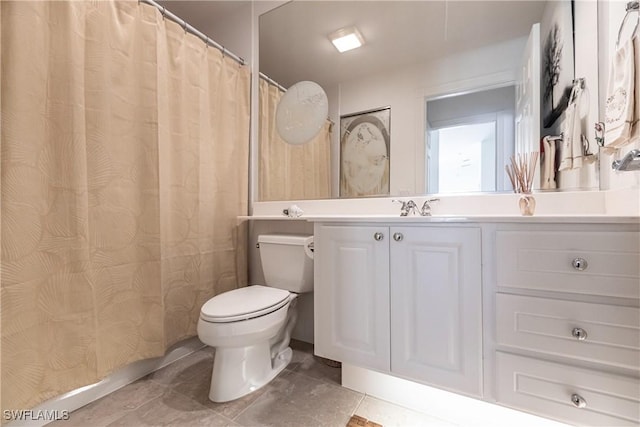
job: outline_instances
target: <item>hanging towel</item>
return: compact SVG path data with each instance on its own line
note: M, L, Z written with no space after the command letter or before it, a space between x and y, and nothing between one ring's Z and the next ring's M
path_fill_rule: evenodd
M569 99L569 103L565 111L565 117L563 125L563 137L560 150L561 160L558 170L559 171L581 168L583 163L583 151L581 133L581 120L579 108L583 90L581 82L576 82L573 86Z
M555 172L555 162L556 144L556 140L550 140L550 136L545 136L543 139L543 143L544 155L542 171L542 183L541 185L542 189L556 189Z
M640 33L633 38L634 54L635 59L634 66L635 73L634 82L634 112L631 130L631 141L634 142L640 140Z
M637 85L635 83L636 78L635 74L636 64L635 45L638 37L625 41L615 52L610 70L605 111L605 152L612 152L630 142L631 134L631 127L635 110L635 98L634 93Z

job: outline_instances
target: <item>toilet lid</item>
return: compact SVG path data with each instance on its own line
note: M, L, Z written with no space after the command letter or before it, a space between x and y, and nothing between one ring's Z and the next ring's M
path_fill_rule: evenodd
M248 319L272 312L285 305L289 300L290 293L285 290L258 285L254 285L222 293L212 298L204 304L201 310L201 318L206 321L213 322L230 322Z

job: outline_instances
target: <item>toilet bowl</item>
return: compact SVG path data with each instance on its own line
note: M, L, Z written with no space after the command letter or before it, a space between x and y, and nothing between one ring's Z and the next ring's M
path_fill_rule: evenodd
M254 391L267 384L291 362L292 352L289 346L291 333L297 317L296 303L297 293L312 292L313 282L312 236L280 235L260 235L258 239L263 270L267 286L255 285L226 292L212 298L203 305L197 327L199 337L202 342L216 348L215 352L209 399L215 402L224 402L236 399Z

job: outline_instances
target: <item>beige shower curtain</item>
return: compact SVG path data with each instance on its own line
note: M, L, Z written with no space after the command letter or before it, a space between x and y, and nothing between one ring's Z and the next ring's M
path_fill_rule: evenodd
M2 19L1 243L1 357L2 409L26 409L69 390L95 382L117 368L136 360L163 355L166 348L181 339L193 335L201 304L214 294L246 284L245 232L236 226L236 216L247 213L249 114L249 71L163 17L156 8L134 2L1 2Z
M260 109L259 128L259 201L286 200L321 199L331 197L330 154L331 132L331 124L328 120L319 134L310 142L300 145L291 145L286 143L280 138L275 125L275 117L278 103L283 94L278 88L264 80L260 78L259 95Z

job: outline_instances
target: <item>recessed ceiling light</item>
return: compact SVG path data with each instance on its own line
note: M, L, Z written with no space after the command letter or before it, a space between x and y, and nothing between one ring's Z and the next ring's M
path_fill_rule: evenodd
M354 49L359 47L364 44L364 40L362 36L358 30L354 27L349 27L338 30L330 34L329 38L333 44L340 53Z

